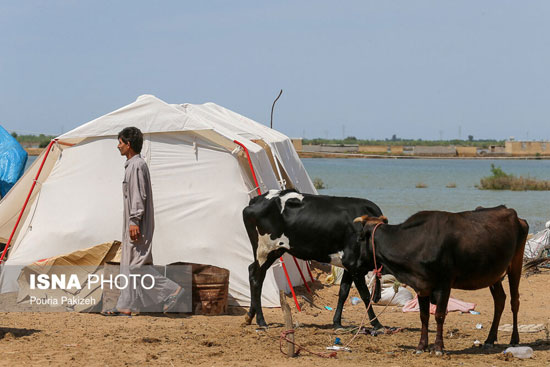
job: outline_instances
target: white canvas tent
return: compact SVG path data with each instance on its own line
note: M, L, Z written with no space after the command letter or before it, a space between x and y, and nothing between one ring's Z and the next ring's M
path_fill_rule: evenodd
M149 166L152 181L156 224L153 242L153 253L155 264L163 265L179 261L209 264L230 269L230 303L242 305L249 305L248 265L253 261L252 251L242 220L242 210L257 193L254 174L262 193L270 189L294 187L305 193L317 193L287 136L212 103L200 105L170 105L151 95L145 95L128 105L59 136L44 160L44 152L0 203L0 242L8 241L36 174L44 162L40 176L12 240L8 258L3 264L0 284L2 292L16 291L16 268L33 262L121 238L122 224L122 202L121 187L124 159L116 149L118 132L128 126L137 126L144 134L143 156ZM278 289L288 289L282 268L274 265L267 275L263 290L263 305L279 306ZM291 257L284 255L293 285L302 284L301 278ZM304 271L304 262L299 262Z

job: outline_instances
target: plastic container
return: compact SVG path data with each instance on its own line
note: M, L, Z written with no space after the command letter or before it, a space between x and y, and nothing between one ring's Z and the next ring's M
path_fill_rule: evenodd
M352 305L356 305L360 303L361 301L361 299L357 297L352 297L351 299L351 303Z
M527 359L532 357L533 355L533 349L530 347L524 346L520 346L522 347L510 347L506 349L503 353L511 353L514 357L522 359Z

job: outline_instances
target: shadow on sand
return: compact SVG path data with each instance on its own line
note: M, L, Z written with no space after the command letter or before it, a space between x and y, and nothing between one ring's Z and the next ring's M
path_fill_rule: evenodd
M36 333L41 332L41 330L34 329L12 328L0 328L0 340L5 340L16 339L24 336L28 336L33 334Z

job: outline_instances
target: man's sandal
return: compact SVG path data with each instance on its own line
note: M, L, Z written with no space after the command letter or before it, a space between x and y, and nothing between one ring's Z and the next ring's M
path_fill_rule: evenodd
M118 311L116 308L114 308L104 311L103 310L100 314L104 316L120 316L131 317L131 313L126 313Z
M163 313L167 313L173 310L178 303L179 301L182 297L184 293L184 291L183 287L180 287L180 290L175 294L169 296L165 299L163 307Z

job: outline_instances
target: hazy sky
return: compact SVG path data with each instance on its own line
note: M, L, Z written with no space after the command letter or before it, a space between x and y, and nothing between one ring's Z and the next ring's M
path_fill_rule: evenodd
M276 107L273 127L292 137L325 137L390 138L394 134L402 138L451 139L472 135L476 138L550 139L550 1L463 0L403 1L184 1L52 1L0 0L0 124L10 131L60 134L133 101L141 94L153 94L169 103L195 103L214 102L260 122L269 124L271 105L281 88L284 92Z

